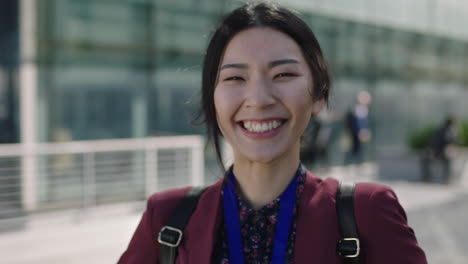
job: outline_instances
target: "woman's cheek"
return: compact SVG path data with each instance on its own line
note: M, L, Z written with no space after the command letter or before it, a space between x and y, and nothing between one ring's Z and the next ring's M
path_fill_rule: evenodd
M219 87L219 89L215 91L215 106L218 105L223 106L223 108L236 108L236 106L241 100L242 95L242 91L241 90L236 88L237 87Z
M284 90L284 92L279 96L281 97L283 102L284 102L290 106L297 107L302 109L305 110L312 107L313 104L312 97L307 89L300 87L295 87L293 88L288 90Z
M232 93L232 91L228 89L224 89L227 87L217 87L214 94L214 101L217 119L218 123L222 125L229 122L233 117L235 113L234 112L236 108L236 95Z

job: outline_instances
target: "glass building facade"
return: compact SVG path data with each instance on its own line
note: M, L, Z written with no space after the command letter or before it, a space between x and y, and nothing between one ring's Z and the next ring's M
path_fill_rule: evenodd
M56 129L69 131L72 140L90 139L144 137L150 135L159 135L197 133L202 130L190 126L187 121L191 119L197 105L193 100L196 98L200 82L200 65L208 34L222 10L222 2L218 1L112 1L64 1L42 0L39 7L38 17L39 23L38 56L39 72L39 137L41 141L54 141Z
M137 137L194 133L204 133L204 128L191 126L188 122L194 118L199 105L202 57L209 38L220 16L235 7L241 5L242 1L188 0L37 0L37 36L38 100L37 116L39 141L50 141ZM428 123L439 123L447 113L457 115L462 119L467 119L468 107L465 101L468 96L468 41L394 26L317 12L313 9L301 9L295 6L317 35L330 66L334 85L330 109L343 114L353 104L355 95L361 90L369 90L373 97L371 112L375 150L403 147L409 130ZM337 144L338 151L344 150Z
M439 124L447 114L453 114L462 119L468 118L468 106L464 103L468 96L468 43L465 41L445 38L371 24L367 24L310 14L306 18L312 28L316 33L331 67L334 85L332 108L343 112L353 103L353 99L359 90L368 90L373 96L371 115L375 136L375 143L378 148L401 146L405 143L406 134L410 130L429 123Z

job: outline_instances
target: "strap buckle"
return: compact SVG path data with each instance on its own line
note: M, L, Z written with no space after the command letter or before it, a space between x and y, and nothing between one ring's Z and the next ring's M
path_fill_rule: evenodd
M183 233L181 230L173 227L168 226L164 226L159 233L158 238L158 242L161 244L171 247L178 247L182 239Z
M343 238L343 239L339 241L337 247L338 253L341 257L346 258L355 258L359 256L360 252L360 243L358 238Z

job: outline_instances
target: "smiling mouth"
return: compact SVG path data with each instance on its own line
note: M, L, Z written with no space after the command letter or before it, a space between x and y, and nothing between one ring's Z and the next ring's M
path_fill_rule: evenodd
M278 119L276 120L264 121L260 122L256 121L242 121L238 122L242 128L252 133L264 133L272 131L284 125L287 121L287 119Z

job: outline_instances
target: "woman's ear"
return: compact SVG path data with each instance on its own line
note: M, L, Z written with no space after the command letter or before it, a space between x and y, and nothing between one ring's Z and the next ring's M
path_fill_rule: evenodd
M326 104L325 100L323 99L319 100L318 100L313 103L312 116L316 115L320 112L322 111Z

